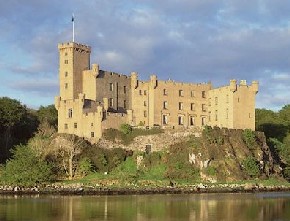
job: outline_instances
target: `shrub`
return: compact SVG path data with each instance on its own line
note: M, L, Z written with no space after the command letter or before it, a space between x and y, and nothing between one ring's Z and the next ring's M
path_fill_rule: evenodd
M242 133L242 138L245 143L249 149L252 149L254 144L255 144L256 139L255 135L253 131L249 129L245 129Z
M131 125L127 124L121 124L120 127L120 131L124 134L130 134L132 132L132 128Z
M78 168L79 172L80 175L85 176L89 174L91 171L92 173L92 164L90 159L86 157L84 158L82 158L79 162Z
M260 173L259 166L256 161L253 157L250 156L248 157L242 161L242 166L243 164L244 169L248 176L253 177L257 177L259 174Z
M7 161L4 173L4 179L8 184L26 186L31 186L51 180L51 166L47 164L47 162L41 160L37 157L35 153L29 146L25 146L19 145L16 149L12 151L13 157L8 161Z

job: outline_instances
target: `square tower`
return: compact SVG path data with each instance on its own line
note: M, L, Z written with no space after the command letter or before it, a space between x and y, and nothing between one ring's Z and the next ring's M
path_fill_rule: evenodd
M88 46L80 44L73 42L69 42L71 43L66 43L58 44L59 54L59 68L60 90L60 96L62 100L67 100L74 99L78 98L78 94L82 92L82 85L83 87L82 78L82 71L90 69L90 58L91 48Z

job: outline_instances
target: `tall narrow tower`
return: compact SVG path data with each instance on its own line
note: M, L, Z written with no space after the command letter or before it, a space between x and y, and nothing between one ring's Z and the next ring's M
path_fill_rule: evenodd
M60 96L61 100L67 100L74 99L78 98L78 94L82 92L82 71L90 69L90 58L91 48L88 46L80 44L74 42L68 43L58 44L59 54L59 68L60 90Z

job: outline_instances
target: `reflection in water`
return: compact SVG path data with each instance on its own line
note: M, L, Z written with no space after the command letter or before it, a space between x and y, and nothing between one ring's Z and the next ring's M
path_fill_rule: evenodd
M237 194L202 194L180 195L141 195L119 196L0 196L0 221L30 221L49 220L60 221L113 220L136 220L141 221L154 220L193 220L214 221L218 220L231 221L257 220L261 221L274 220L290 220L290 192L282 193Z

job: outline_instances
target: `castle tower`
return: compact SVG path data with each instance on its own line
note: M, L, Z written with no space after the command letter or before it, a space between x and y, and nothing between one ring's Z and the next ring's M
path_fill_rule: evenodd
M90 58L91 48L88 46L80 44L73 42L68 43L58 44L59 54L59 68L60 90L60 94L61 100L67 100L74 99L78 98L78 94L82 92L83 83L82 82L82 71L90 69Z

